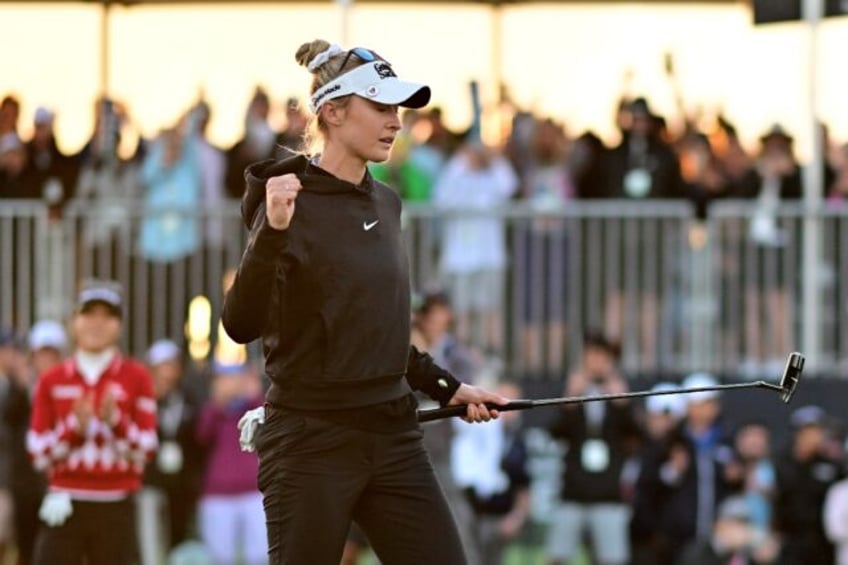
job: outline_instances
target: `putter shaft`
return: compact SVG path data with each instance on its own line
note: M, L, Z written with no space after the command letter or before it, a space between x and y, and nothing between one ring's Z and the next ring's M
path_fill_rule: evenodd
M751 382L726 384L697 388L658 391L639 391L578 397L564 397L533 400L529 399L521 399L512 401L505 405L498 405L494 403L485 403L487 408L502 411L508 411L529 409L541 406L563 405L636 398L674 394L687 394L701 392L740 389L758 388L767 389L783 393L784 389L779 385L761 380ZM420 411L418 415L418 421L422 423L450 417L466 415L468 404L462 404L438 409Z

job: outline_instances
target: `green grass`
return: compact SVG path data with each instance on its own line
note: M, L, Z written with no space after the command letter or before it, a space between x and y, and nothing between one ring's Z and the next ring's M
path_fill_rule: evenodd
M548 565L548 559L543 546L532 546L513 544L506 551L502 565ZM370 552L360 558L358 565L379 565L379 560ZM582 551L577 559L568 565L590 565L590 561ZM488 565L496 565L494 564L485 564Z

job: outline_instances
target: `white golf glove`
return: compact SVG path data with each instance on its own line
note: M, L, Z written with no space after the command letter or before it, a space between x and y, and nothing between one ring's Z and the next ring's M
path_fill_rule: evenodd
M50 492L45 496L39 509L39 517L48 525L52 527L62 526L73 513L72 504L70 494L63 492Z
M238 428L240 431L240 445L243 452L254 452L256 448L254 440L257 432L260 425L264 424L265 420L265 411L264 407L259 407L248 411L242 416L238 423Z

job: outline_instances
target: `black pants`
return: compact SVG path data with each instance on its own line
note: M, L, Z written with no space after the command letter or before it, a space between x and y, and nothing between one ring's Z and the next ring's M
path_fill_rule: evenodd
M73 501L73 514L62 526L52 527L42 524L37 541L33 563L37 565L131 565L136 562L137 546L135 531L135 510L132 498L116 502L99 502Z
M351 521L355 520L367 537L383 565L462 565L466 563L456 526L424 448L420 430L387 434L368 432L281 409L269 408L256 444L260 456L259 487L263 493L271 565L338 565Z
M45 493L41 490L33 490L19 485L13 490L14 510L14 523L16 535L16 544L18 549L20 565L30 565L33 561L33 555L36 539L41 523L37 513Z

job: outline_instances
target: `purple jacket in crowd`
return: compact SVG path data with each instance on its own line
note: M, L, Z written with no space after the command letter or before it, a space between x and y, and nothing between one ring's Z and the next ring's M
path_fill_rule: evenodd
M206 404L202 410L198 420L197 439L207 450L207 458L202 491L202 495L233 495L257 492L258 457L254 454L241 451L239 443L239 431L236 425L244 412L262 405L264 400L260 397L249 399L240 399L224 406L213 403Z

